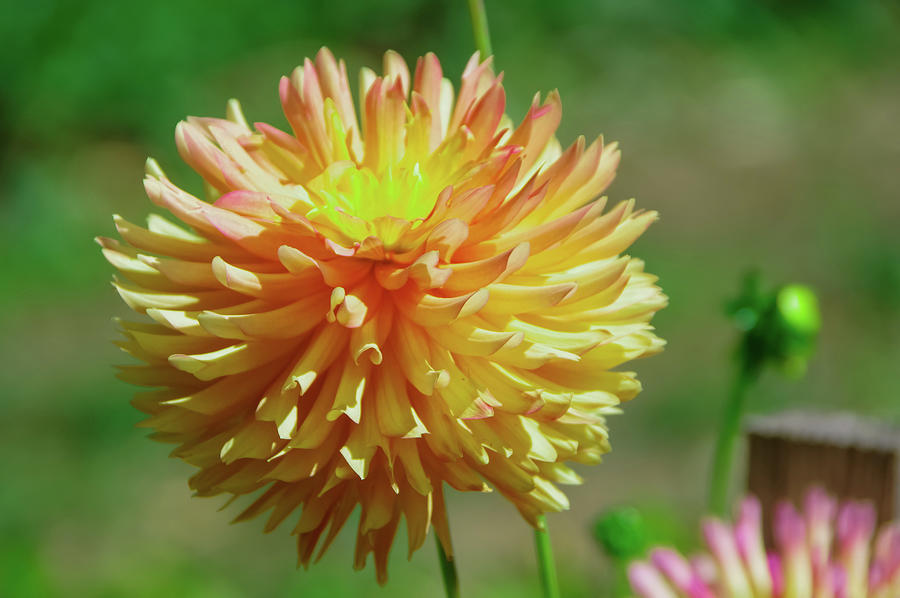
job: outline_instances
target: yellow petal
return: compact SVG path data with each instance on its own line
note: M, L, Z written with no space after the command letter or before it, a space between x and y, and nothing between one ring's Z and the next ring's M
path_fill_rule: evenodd
M242 343L229 346L223 349L206 353L189 355L181 354L175 354L169 357L169 363L177 369L191 374L200 380L211 380L219 377L248 371L279 358L296 346L297 342L293 339L286 341L267 341Z
M262 339L299 339L322 322L328 301L323 293L317 293L273 310L247 313L230 314L214 311L200 312L196 317L198 323L209 333L222 338L247 340Z
M412 407L406 391L406 382L397 368L389 367L382 367L376 375L374 397L376 409L376 415L381 432L390 437L413 438L421 437L427 430Z

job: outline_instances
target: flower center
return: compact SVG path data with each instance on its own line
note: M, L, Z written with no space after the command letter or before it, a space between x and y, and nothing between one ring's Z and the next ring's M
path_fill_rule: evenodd
M413 221L425 219L432 210L441 188L435 177L427 177L417 161L411 165L395 164L377 175L373 170L350 161L332 163L322 174L309 182L306 187L314 207L305 215L309 220L336 231L347 240L358 242L370 236L378 237L388 249Z

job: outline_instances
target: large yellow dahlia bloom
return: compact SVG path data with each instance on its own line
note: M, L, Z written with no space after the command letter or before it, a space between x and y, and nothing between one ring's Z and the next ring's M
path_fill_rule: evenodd
M562 112L558 93L537 97L518 128L506 117L503 79L476 55L467 63L457 95L433 54L418 60L413 76L397 53L385 54L383 77L363 69L358 121L344 66L325 48L280 82L280 97L292 134L262 123L249 127L234 100L228 105L228 119L190 118L176 127L179 154L205 179L208 202L175 186L152 160L144 184L150 200L172 213L181 224L153 215L146 229L116 216L115 223L123 241L100 239L104 254L123 276L114 283L127 305L151 321L122 322L124 349L146 364L122 367L122 379L157 389L135 397L156 439L178 445L172 454L200 468L189 483L199 496L259 494L238 520L269 512L268 531L299 509L295 527L302 565L325 550L357 505L361 506L354 563L361 568L372 551L379 580L385 580L387 556L401 518L405 518L410 552L421 546L431 524L449 553L443 485L462 491L499 490L533 524L540 513L567 509L567 499L555 484L580 481L565 462L596 463L609 448L604 416L641 389L633 373L609 370L630 359L657 352L663 345L647 322L667 302L640 261L621 254L657 216L624 202L605 212L606 198L596 199L612 179L620 156L615 144L579 140L563 151L554 136Z

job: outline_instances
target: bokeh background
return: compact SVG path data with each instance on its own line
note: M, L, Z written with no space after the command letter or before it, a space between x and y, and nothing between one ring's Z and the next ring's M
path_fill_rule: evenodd
M735 331L722 312L747 266L759 266L770 283L805 282L818 289L824 318L820 347L804 380L791 382L769 373L751 398L751 411L766 413L788 406L843 409L900 422L900 5L889 0L502 1L486 1L498 67L505 72L510 116L521 119L535 91L561 90L564 108L561 141L602 134L623 146L621 172L608 193L613 200L631 198L663 215L633 249L660 278L672 304L654 320L669 346L664 354L636 364L646 391L611 422L614 450L603 465L583 472L587 483L571 491L572 511L549 517L566 597L609 596L612 573L590 535L596 513L613 505L636 504L684 518L669 531L689 539L701 510L713 435L728 384ZM112 212L138 222L151 208L140 186L145 155L155 156L178 183L197 190L200 180L179 163L173 140L174 123L188 115L223 115L226 98L239 97L249 118L284 124L277 98L277 79L327 43L352 69L379 65L382 51L394 47L411 61L426 51L437 51L449 76L456 81L474 45L465 3L413 0L371 2L160 0L139 3L98 0L36 0L4 4L0 27L0 497L0 597L92 597L441 596L438 570L430 544L406 563L404 546L395 547L388 587L376 586L373 571L351 572L351 536L343 535L318 566L297 572L293 543L286 530L261 535L262 521L229 526L235 511L217 512L223 500L190 498L187 465L166 458L168 447L150 442L135 425L141 415L128 404L132 389L114 379L111 364L121 362L110 317L127 313L108 281L112 274L91 237L112 234ZM450 507L464 596L538 596L529 529L499 496L450 496Z

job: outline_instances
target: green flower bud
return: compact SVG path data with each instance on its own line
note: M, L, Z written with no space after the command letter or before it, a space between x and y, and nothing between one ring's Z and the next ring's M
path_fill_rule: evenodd
M818 301L813 291L805 285L793 284L782 287L777 293L775 301L775 317L773 323L778 329L774 337L778 339L776 360L783 374L792 378L800 378L805 374L807 363L814 351L818 332L821 326L821 320L818 308Z
M728 304L727 310L738 329L743 333L739 355L747 371L758 372L767 362L776 365L784 375L798 379L805 373L808 360L813 353L818 332L822 325L816 296L810 287L799 284L789 284L771 291L764 290L759 274L755 271L746 274L740 294Z
M800 336L813 336L817 334L821 326L821 322L816 295L808 286L797 284L791 284L781 288L777 295L776 300L778 313L783 322L789 329L790 334Z
M596 538L606 553L611 557L617 559L628 560L640 557L645 553L648 545L648 535L645 522L639 511L633 507L619 507L607 511L600 516L595 525L594 532Z

